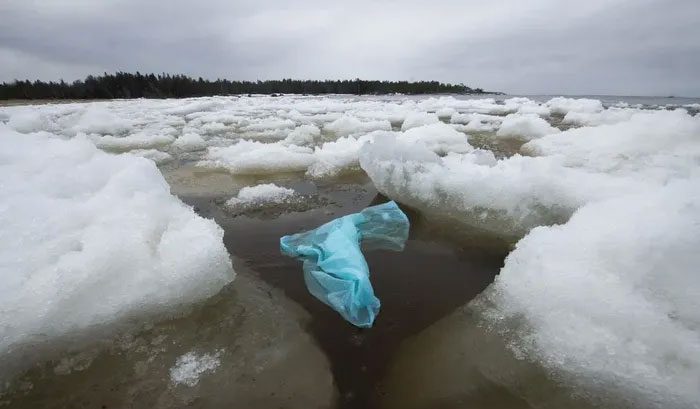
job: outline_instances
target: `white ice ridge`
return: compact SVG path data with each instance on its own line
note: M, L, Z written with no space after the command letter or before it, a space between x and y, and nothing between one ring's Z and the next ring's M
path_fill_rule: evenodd
M230 258L222 242L223 231L214 221L198 217L192 209L170 194L169 187L153 162L133 155L115 155L101 152L85 137L68 140L46 134L20 134L0 124L0 250L0 353L4 354L17 345L47 340L120 321L127 318L171 312L178 307L212 296L234 278Z
M173 384L180 384L192 387L196 386L199 382L203 374L214 372L220 365L220 357L222 350L212 354L204 353L199 355L193 350L182 355L176 359L174 366L170 368L170 379Z
M237 196L233 197L226 202L226 206L235 207L243 205L247 206L251 205L255 205L275 203L281 203L292 197L296 194L295 190L288 188L278 186L272 183L271 183L245 187L238 192Z
M436 217L441 217L500 235L522 238L485 296L490 302L477 305L491 325L504 333L515 352L544 366L567 382L575 382L578 391L603 391L641 407L677 408L700 407L700 293L699 257L700 233L700 118L681 110L669 111L650 110L630 112L628 119L620 118L611 124L573 129L532 140L521 148L527 156L519 155L497 160L491 152L479 150L439 157L424 146L402 142L393 136L378 138L361 148L360 163L381 193ZM587 102L579 111L595 113L597 104Z

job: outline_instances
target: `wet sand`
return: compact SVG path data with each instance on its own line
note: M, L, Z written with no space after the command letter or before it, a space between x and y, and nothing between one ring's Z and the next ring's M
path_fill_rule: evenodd
M308 330L328 357L339 394L337 406L341 408L375 408L388 397L382 381L388 365L403 340L430 326L466 303L492 282L509 250L507 245L474 242L467 247L460 246L438 228L433 228L417 214L405 208L413 226L404 252L375 251L365 252L371 271L371 278L375 292L382 302L380 313L372 329L359 329L346 322L335 312L310 295L303 282L301 262L281 255L279 249L279 237L314 228L337 217L358 211L369 205L386 201L365 179L349 184L319 186L318 193L330 199L331 204L304 212L282 214L277 217L265 214L231 217L212 197L194 196L180 198L193 206L201 215L215 219L225 230L225 243L230 253L247 264L261 279L282 291L311 314Z

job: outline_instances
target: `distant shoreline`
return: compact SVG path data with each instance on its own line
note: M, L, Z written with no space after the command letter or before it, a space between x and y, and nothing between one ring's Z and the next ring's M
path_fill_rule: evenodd
M62 80L49 82L24 80L18 80L8 83L4 82L0 84L0 100L91 100L146 98L186 98L193 97L260 94L274 96L287 95L316 95L339 94L366 95L390 95L394 94L409 95L444 94L479 95L489 93L481 88L473 88L462 84L454 84L435 81L384 81L355 79L351 80L303 80L291 79L256 81L233 81L225 79L208 80L181 75L128 73L118 72L99 76L91 76L69 83ZM493 94L503 94L498 91Z

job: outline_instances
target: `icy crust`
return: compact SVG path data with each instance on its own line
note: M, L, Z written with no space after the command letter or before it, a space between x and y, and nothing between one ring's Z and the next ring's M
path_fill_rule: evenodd
M46 341L67 334L75 336L82 331L137 316L171 312L175 307L212 296L234 278L230 258L222 242L223 230L212 221L204 219L169 193L169 187L153 162L131 155L113 155L102 152L84 137L66 140L56 137L20 134L0 124L0 225L0 274L2 278L0 290L0 350L4 355L20 344Z
M700 277L697 273L700 232L700 119L683 110L633 112L627 120L605 125L573 129L535 139L522 147L527 156L518 155L498 160L489 152L479 150L439 157L420 144L407 144L388 136L362 147L360 163L382 194L427 213L515 239L522 238L507 259L499 277L475 306L490 326L505 336L516 355L543 365L563 380L597 396L610 396L631 403L631 407L700 407L700 308Z
M700 277L697 273L700 258L700 179L676 182L646 193L619 197L590 204L580 209L565 225L535 228L517 244L494 283L484 295L494 306L486 309L488 317L504 332L520 355L535 359L551 369L608 393L627 392L633 407L685 408L700 407L698 388L700 381ZM521 316L527 317L527 325L513 330L511 324Z

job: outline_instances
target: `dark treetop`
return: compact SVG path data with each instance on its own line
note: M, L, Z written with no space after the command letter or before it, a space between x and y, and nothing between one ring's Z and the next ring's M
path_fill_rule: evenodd
M463 84L455 85L432 81L409 82L405 81L329 80L296 80L290 79L258 81L234 81L218 79L214 81L201 78L195 79L184 75L127 73L118 72L99 76L89 76L84 80L80 80L70 83L63 82L21 81L0 84L0 99L101 99L124 98L176 98L234 94L274 94L278 93L289 94L387 94L391 93L414 94L443 93L485 93L480 87L473 89Z

